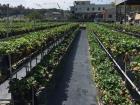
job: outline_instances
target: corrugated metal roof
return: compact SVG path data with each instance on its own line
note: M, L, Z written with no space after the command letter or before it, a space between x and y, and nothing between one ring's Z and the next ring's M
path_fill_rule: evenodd
M128 5L132 5L130 4L135 5L139 5L140 4L140 0L116 0L116 4L119 5L124 5L126 3Z
M115 0L115 4L118 5L123 2L127 0Z

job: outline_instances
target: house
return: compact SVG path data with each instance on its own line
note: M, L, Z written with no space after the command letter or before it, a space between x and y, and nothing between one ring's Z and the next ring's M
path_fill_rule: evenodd
M55 11L53 12L47 12L44 14L46 19L49 20L62 20L63 18L63 13L61 12Z
M116 18L115 14L116 16L116 11L115 6L114 6L111 4L93 4L89 1L74 1L74 6L71 7L71 13L74 15L75 19L87 21L114 21L116 20L115 16Z

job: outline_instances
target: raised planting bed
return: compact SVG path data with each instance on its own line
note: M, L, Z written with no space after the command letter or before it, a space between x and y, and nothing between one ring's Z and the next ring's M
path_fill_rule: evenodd
M40 90L41 92L41 88L44 87L48 90L51 91L54 87L55 89L55 83L59 77L57 76L63 72L57 68L60 63L70 47L75 37L79 32L79 29L75 28L78 30L76 30L65 38L63 42L51 50L51 52L44 57L40 63L35 67L31 73L21 80L15 79L12 80L10 84L10 92L11 92L15 103L13 104L17 105L22 104L32 103L32 98L34 98L35 102L36 105L37 103L37 94Z
M6 29L6 26L5 28L1 28L0 31L0 39L3 40L4 40L17 37L22 36L24 34L31 32L39 31L55 27L67 24L65 23L59 23L53 24L55 23L49 24L48 23L44 24L40 23L40 25L38 22L37 26L32 26L32 24L27 25L23 26L19 27L21 26L17 27L11 26L8 25ZM15 26L15 23L14 24Z
M93 71L93 77L96 83L98 90L99 95L98 99L100 104L101 102L101 105L119 105L121 102L121 105L132 105L132 99L119 73L115 70L113 62L108 57L97 41L93 34L95 33L93 32L99 29L96 28L96 30L95 29L93 24L87 24L88 36L89 43L90 47L89 52L90 50L90 55L91 61L93 68L92 73Z
M134 55L134 51L135 49L138 53L140 50L139 51L140 47L139 44L140 40L135 37L126 35L127 34L116 33L118 32L112 32L111 29L108 29L102 26L96 24L92 24L92 32L96 34L103 43L104 45L114 58L115 58L117 62L126 73L127 75L133 82L137 87L139 89L138 83L134 82L138 80L138 79L135 77L139 75L138 73L137 75L133 72L135 71L131 69L130 64L131 62L136 61L131 59L135 57ZM130 91L131 94L135 101L138 101L140 96L139 96L137 92L134 92L133 88L131 87L133 86L127 86L127 87ZM123 75L119 75L123 78L124 81L125 79ZM128 57L129 55L129 60L127 57L127 61L125 60L127 55ZM126 67L125 65L126 63Z
M36 56L36 54L40 53L40 51L46 48L56 41L61 38L67 34L71 34L75 29L75 28L79 26L76 24L68 24L70 25L66 25L56 28L52 29L49 31L35 32L37 33L31 34L27 36L12 40L0 42L3 45L0 48L2 52L0 52L1 54L0 59L1 57L1 64L0 66L1 70L0 70L4 77L5 75L9 76L10 70L10 64L12 68L11 68L12 70L16 70L20 65L21 64L25 62L31 58L35 56Z
M111 29L116 31L124 33L128 35L134 36L140 38L140 26L132 25L119 24L115 24L111 23L113 24L109 23L99 23L99 24Z

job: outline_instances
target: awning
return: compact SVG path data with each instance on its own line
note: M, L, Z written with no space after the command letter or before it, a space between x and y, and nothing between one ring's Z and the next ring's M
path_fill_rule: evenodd
M118 0L121 2L117 2L116 5L125 5L123 4L130 5L140 5L140 0Z

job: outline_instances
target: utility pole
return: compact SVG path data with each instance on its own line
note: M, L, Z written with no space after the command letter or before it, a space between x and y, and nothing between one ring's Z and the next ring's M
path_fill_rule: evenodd
M60 10L62 8L60 6L57 2L57 6L59 7Z
M6 17L7 17L6 21L8 22L6 22L7 26L6 24L7 29L7 33L6 37L10 36L8 35L9 33L9 24L10 26L9 21L9 4L7 4Z
M116 0L115 1L115 16L116 14L115 19L115 25L117 21L117 7Z
M124 19L125 23L126 25L126 11L127 13L126 8L126 4L127 0L124 0L124 12L125 18L124 16L125 21Z
M10 26L9 13L9 4L7 4L7 14L6 12L7 18L7 23L6 21L7 27L6 25L7 29L7 39L9 36L10 28L9 30ZM9 84L12 80L12 63L11 54L8 54L8 59L9 65L10 77ZM11 99L12 105L14 105L14 102L12 101L14 101L11 93Z
M34 101L35 102L34 98L35 96L34 97L35 93L34 90L34 86L32 86L32 105L35 105Z
M12 65L11 54L8 54L9 67L10 75L10 79L9 84L12 80ZM11 93L11 99L12 105L14 105L14 102L12 101L14 101L12 96L13 96Z
M58 8L61 10L63 10L62 11L63 19L65 17L64 12L64 10L62 9L61 8L59 4L57 3Z

